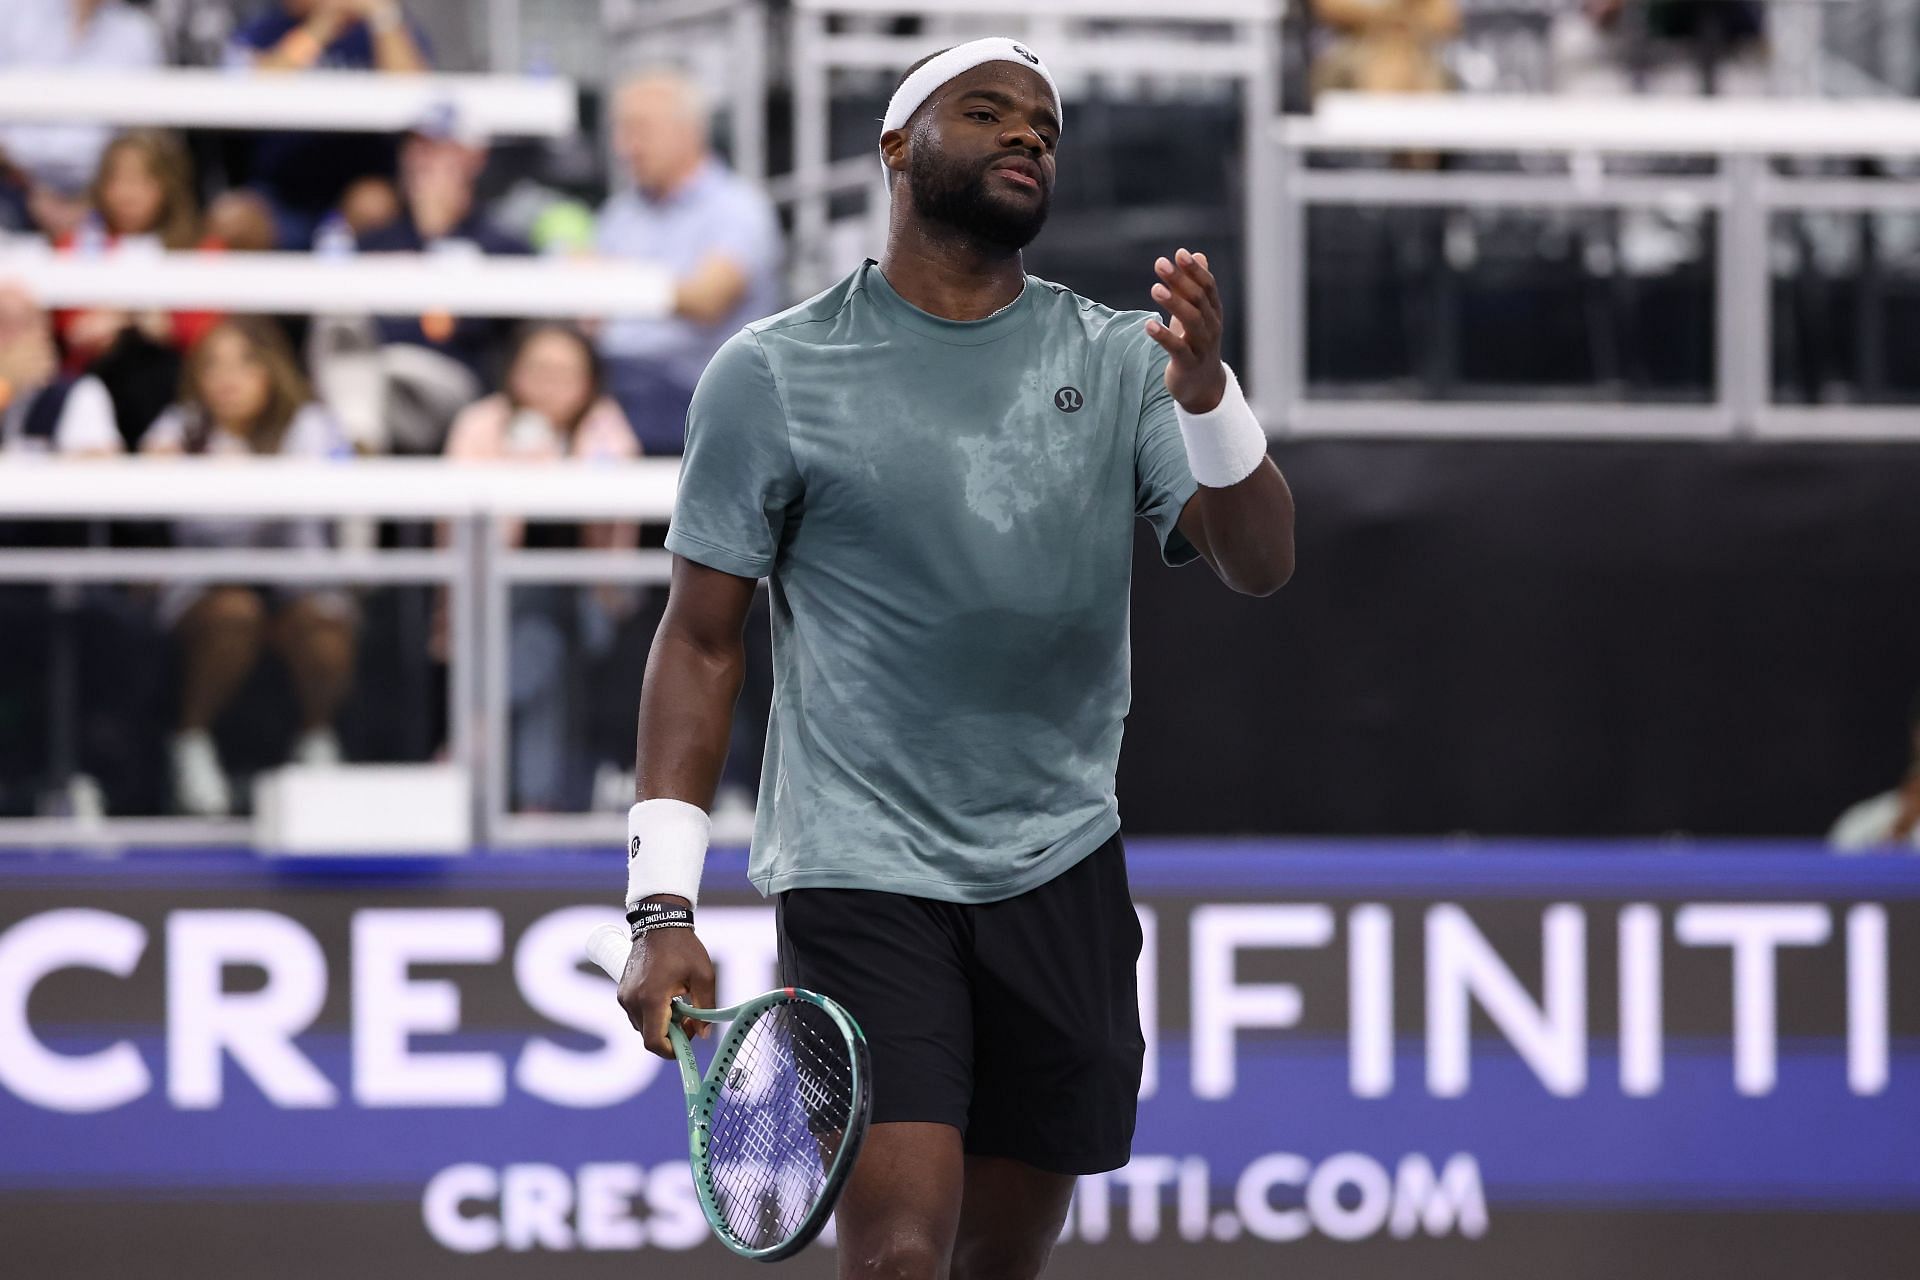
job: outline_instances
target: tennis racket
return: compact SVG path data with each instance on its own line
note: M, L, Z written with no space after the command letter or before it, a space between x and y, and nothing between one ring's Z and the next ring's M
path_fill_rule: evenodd
M836 1002L812 992L787 986L723 1010L696 1009L676 997L669 1031L685 1092L690 1156L696 1191L706 1217L723 1245L742 1257L771 1263L791 1256L815 1238L829 1216L851 1170L867 1128L871 1109L870 1069L866 1042L858 1025ZM588 957L619 982L632 946L626 930L608 923L594 930L587 942ZM726 1026L704 1077L678 1020L683 1017Z

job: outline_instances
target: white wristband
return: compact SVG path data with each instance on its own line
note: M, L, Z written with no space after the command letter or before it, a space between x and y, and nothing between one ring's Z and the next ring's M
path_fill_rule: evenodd
M1225 487L1247 478L1267 455L1267 437L1247 403L1232 369L1222 364L1226 374L1226 389L1217 407L1205 413L1193 414L1175 405L1175 412L1183 435L1191 473L1202 486Z
M696 806L676 799L658 798L635 803L629 813L627 908L652 895L667 894L683 897L691 904L696 903L710 832L710 815Z

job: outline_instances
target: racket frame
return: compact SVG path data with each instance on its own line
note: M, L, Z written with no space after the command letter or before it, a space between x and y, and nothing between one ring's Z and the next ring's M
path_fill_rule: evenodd
M865 1035L850 1014L834 1000L803 988L782 987L725 1009L697 1009L676 996L668 1029L686 1098L689 1154L697 1196L717 1239L734 1254L754 1261L775 1262L792 1256L810 1243L824 1226L851 1171L867 1131L871 1109L871 1067ZM826 1013L847 1040L852 1071L852 1119L806 1218L788 1239L758 1250L736 1242L717 1199L704 1150L716 1099L756 1015L773 1006L792 1002L811 1004ZM701 1022L729 1024L703 1077L681 1022L685 1017Z

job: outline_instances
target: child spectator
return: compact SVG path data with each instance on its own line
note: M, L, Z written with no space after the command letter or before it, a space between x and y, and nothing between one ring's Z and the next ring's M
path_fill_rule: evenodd
M589 660L605 655L612 647L620 619L634 609L633 593L614 588L581 593L565 587L523 587L513 593L509 670L510 696L514 719L510 755L515 808L546 812L584 806L590 770L575 722L580 718L568 682L573 652L582 651ZM472 461L511 459L535 464L564 459L627 459L639 454L634 433L620 407L603 391L599 361L590 340L572 326L548 323L524 328L511 351L503 391L470 405L454 422L445 448L449 459ZM638 528L632 524L596 523L573 528L511 526L504 532L511 545L572 543L602 549L636 547Z
M90 192L91 213L79 231L57 242L62 252L90 252L111 247L181 250L222 248L219 240L203 235L187 151L176 135L156 130L132 130L117 137L107 146ZM151 421L171 399L180 377L180 355L200 339L219 317L201 312L131 312L116 307L60 312L56 322L66 350L67 373L95 372L114 399L120 422L132 428Z
M278 587L266 590L235 584L177 584L162 595L161 618L177 638L183 660L179 717L171 748L175 802L179 811L208 817L232 812L232 794L210 730L250 674L267 643L278 652L292 675L303 724L292 755L300 763L325 764L342 758L332 721L352 681L356 634L355 609L342 592ZM179 404L163 413L146 432L140 447L149 454L344 457L351 453L332 415L312 400L281 330L261 317L235 317L220 321L188 355ZM328 541L321 520L184 520L173 525L176 545L203 547L318 547Z

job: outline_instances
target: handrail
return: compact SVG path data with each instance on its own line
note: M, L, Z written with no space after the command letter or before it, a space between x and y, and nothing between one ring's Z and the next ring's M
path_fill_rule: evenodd
M0 517L37 519L298 518L373 517L443 519L480 515L539 520L667 520L671 515L679 470L678 459L644 459L626 462L571 461L534 464L371 458L336 462L299 460L130 458L65 461L36 457L0 461Z
M8 71L0 75L0 121L15 123L62 123L81 121L112 125L245 130L297 129L306 131L401 132L433 113L452 111L462 127L491 136L564 137L579 129L577 92L571 80L554 77L431 73L409 74L333 70L257 73L241 70L170 69L147 71Z
M53 253L42 242L19 239L0 245L0 281L21 284L43 305L54 307L98 306L270 313L370 314L550 317L625 315L664 317L672 313L674 290L672 275L662 266L636 261L444 253L331 256L302 253L237 253L175 252L122 248L96 253Z
M1279 142L1298 150L1429 150L1817 156L1920 156L1920 104L1883 100L1571 97L1546 95L1374 95L1344 92L1321 95L1312 115L1281 117L1274 126Z

